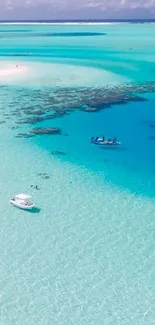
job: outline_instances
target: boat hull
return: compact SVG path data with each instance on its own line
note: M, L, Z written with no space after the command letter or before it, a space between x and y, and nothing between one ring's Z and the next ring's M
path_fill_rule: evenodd
M91 143L96 145L107 146L116 146L121 145L121 142L117 142L115 143L106 141L102 142L104 141L98 141L92 140Z
M16 207L23 210L32 210L33 209L35 205L34 204L25 206L25 205L20 204L11 200L9 202Z

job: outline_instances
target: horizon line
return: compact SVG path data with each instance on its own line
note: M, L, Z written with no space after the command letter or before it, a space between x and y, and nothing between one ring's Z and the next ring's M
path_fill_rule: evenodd
M150 21L155 22L155 18L142 18L140 19L136 18L118 19L120 18L114 19L89 19L85 18L87 19L4 19L0 19L0 22L128 22L133 21L137 22L144 21L142 22L148 21L146 22Z

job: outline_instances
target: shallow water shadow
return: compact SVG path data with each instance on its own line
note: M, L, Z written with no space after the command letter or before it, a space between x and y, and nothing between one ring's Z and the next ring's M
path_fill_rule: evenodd
M155 140L155 136L149 136L150 141L151 140Z
M8 30L2 29L1 28L0 33L12 33L10 34L15 33L22 33L20 32L24 33L31 32L31 29L21 29L17 30L19 29L15 30L10 29Z
M24 38L25 36L32 37L80 37L97 36L105 36L106 34L107 33L99 32L58 32L56 33L52 32L54 33L48 32L43 32L41 33L30 33L24 34ZM18 35L18 34L16 35L20 37L22 35Z
M155 122L150 120L141 120L139 121L141 124L145 124L150 125L155 124Z
M109 150L114 151L126 151L129 149L126 147L112 146L103 146L101 147L100 145L100 149L106 151L107 150L111 151Z
M36 214L40 213L41 209L42 208L35 207L31 210L27 210L26 212L28 212L32 214Z
M149 124L149 127L155 129L155 123L153 124Z

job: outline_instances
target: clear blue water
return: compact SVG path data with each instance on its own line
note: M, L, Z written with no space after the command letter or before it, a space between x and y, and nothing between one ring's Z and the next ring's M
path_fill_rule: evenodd
M151 126L155 118L155 112L154 107L155 99L154 95L144 95L149 98L149 103L132 103L125 105L116 106L112 108L96 113L75 112L66 117L56 119L52 121L49 120L35 125L37 127L43 126L44 127L56 126L62 129L63 134L68 134L68 136L56 136L52 138L48 136L40 137L31 140L51 153L54 151L61 151L67 154L59 159L63 160L68 160L76 164L87 166L90 170L103 172L104 176L107 180L112 182L117 186L126 188L136 193L142 193L154 197L155 171L154 161L155 159L155 150L154 152L155 141L153 138L155 134L154 130ZM117 135L117 137L123 144L119 147L98 147L90 144L90 137L96 135L109 137Z
M154 232L155 222L154 218L155 158L155 94L142 94L148 101L114 105L98 112L88 113L72 108L65 116L33 124L20 123L23 119L33 117L35 110L50 112L48 98L53 89L88 87L88 97L93 87L101 87L124 84L128 82L144 82L155 81L154 73L155 65L155 51L153 45L155 24L135 25L72 26L48 25L26 25L0 25L1 46L0 51L0 146L1 150L0 161L1 167L0 171L1 187L0 197L1 205L0 232L1 258L0 273L0 324L11 325L56 324L105 325L119 324L153 325L155 317L154 306L155 291L154 276ZM15 209L8 203L9 198L20 191L32 194L38 209L33 214ZM116 149L98 147L90 144L90 138L94 135L116 136L123 144ZM35 127L61 127L62 135L45 135L28 138L17 138L18 133L28 132ZM68 102L67 92L60 105ZM40 190L37 191L30 186L37 184ZM64 152L64 155L53 153L56 151Z

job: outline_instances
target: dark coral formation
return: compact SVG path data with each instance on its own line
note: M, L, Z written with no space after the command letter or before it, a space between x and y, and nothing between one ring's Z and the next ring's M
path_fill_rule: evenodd
M30 133L37 135L42 135L49 134L47 135L59 134L57 135L61 134L61 130L58 128L52 128L54 127L50 128L43 128L39 127L41 128L32 128L34 129L30 130Z
M97 108L96 107L92 107L84 106L86 107L82 107L82 110L86 112L96 112L97 110Z
M66 155L66 153L62 151L52 151L52 155L62 155L62 156Z
M22 133L18 133L16 136L16 138L31 138L35 136L34 134Z
M43 179L45 179L45 180L50 178L50 177L47 173L43 172L44 173L40 173L36 175L40 177Z
M22 133L17 134L17 137L29 137L33 135L40 135L47 134L51 135L56 134L61 134L61 129L52 127L44 128L42 126L42 122L55 119L71 113L73 111L78 109L82 111L94 113L101 110L107 109L114 105L124 105L131 101L138 101L136 102L146 101L147 99L140 95L148 93L155 93L155 81L150 82L140 83L131 83L112 86L94 87L77 87L73 88L69 87L67 88L51 87L34 89L21 87L19 88L13 89L15 95L11 96L8 96L10 90L12 95L12 88L9 86L0 86L0 95L2 94L4 98L8 97L8 105L12 112L11 117L14 124L13 128L20 127L24 124L37 125L37 128L30 129L30 133ZM1 115L5 120L10 116L6 112L6 103L5 100L1 103Z
M19 126L13 126L9 128L12 130L20 129L19 128Z

